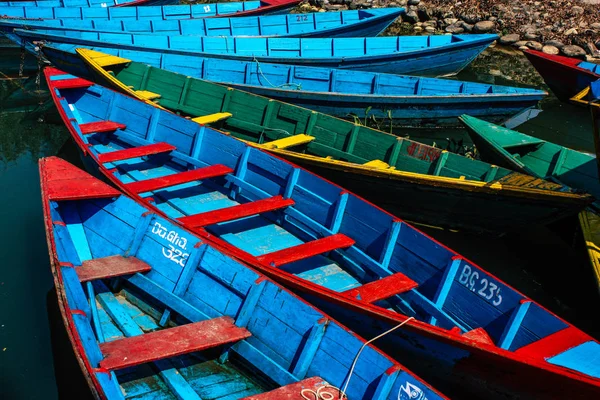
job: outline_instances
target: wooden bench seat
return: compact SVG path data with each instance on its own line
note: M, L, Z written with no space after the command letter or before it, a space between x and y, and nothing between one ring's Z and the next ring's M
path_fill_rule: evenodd
M146 100L153 100L160 99L161 95L150 91L144 90L136 90L135 93L138 96Z
M51 82L51 86L57 89L67 89L82 88L86 88L94 85L94 83L90 81L80 78L72 78L70 79L66 79L50 81Z
M79 125L80 131L81 129L82 134L100 133L105 132L110 132L114 131L118 129L125 129L127 125L111 121L97 121L99 122L94 122L82 124Z
M80 267L74 268L79 278L80 282L85 282L93 280L109 278L137 273L147 272L151 270L151 266L144 262L134 257L125 257L118 255L84 261Z
M352 246L356 241L342 234L335 234L330 236L280 250L257 257L258 260L272 266L279 266L305 259L334 250Z
M396 273L378 280L368 283L356 288L345 291L342 293L351 297L368 303L372 303L400 294L417 287L418 283L409 278L405 275L401 273Z
M170 144L162 142L153 144L129 148L130 149L119 150L107 153L102 153L98 155L99 163L106 163L125 160L145 156L169 152L176 149L176 147Z
M315 139L315 137L304 134L295 135L272 141L263 143L262 147L269 149L284 149L309 143Z
M253 202L246 203L207 212L179 218L178 220L188 227L202 227L218 223L236 220L258 214L273 211L290 206L294 204L294 200L290 199L285 199L281 196L275 196L270 198L258 200Z
M100 344L100 349L105 358L100 362L100 367L109 370L116 370L180 355L203 350L242 340L251 336L250 332L244 328L237 327L230 317L221 317L208 320L130 337Z
M274 390L264 393L242 398L241 400L293 400L302 399L301 393L305 388L316 392L319 388L330 385L320 377L311 377L292 384L286 385ZM320 393L327 393L335 396L331 398L337 399L340 393L336 389L329 387L327 389L322 389ZM315 396L313 395L312 397L307 393L310 399Z
M162 189L168 187L175 186L180 184L203 180L225 175L233 172L232 168L219 164L174 174L161 177L155 178L129 183L125 185L128 189L136 193L142 193Z
M222 120L232 117L232 114L227 112L218 112L220 113L216 113L208 115L192 118L192 121L203 125L215 123Z

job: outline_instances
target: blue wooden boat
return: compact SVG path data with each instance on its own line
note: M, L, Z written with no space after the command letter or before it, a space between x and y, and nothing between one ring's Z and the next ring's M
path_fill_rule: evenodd
M43 0L32 2L0 2L0 15L9 17L33 19L90 19L107 19L146 18L185 19L228 16L226 17L277 14L285 14L292 8L299 4L301 0L271 0L228 2L204 4L196 4L168 5L179 1L158 0L156 5L152 6L144 0L135 0L127 2L120 0L62 0L58 1L50 0ZM90 7L91 3L100 7ZM164 2L164 6L158 6ZM106 7L110 4L114 6Z
M260 64L252 61L220 60L203 57L130 50L121 50L103 47L90 47L89 49L144 63L156 67L224 85L342 118L354 115L359 117L372 116L386 124L415 127L451 127L460 126L457 117L466 111L474 115L501 124L512 116L535 106L548 93L534 89L500 86L461 81L325 68L296 66L280 64ZM41 49L46 59L58 68L88 79L94 79L83 62L75 55L78 45L46 43ZM417 131L405 131L412 138L420 137ZM108 66L95 65L91 68L112 69ZM401 136L405 133L396 131Z
M449 395L461 391L480 398L597 398L600 394L600 343L469 261L404 222L343 189L292 164L210 128L53 68L44 70L57 109L81 151L84 163L134 198L149 205L152 210L198 233L201 237L302 294L307 299L347 322L350 328L371 338L411 317L415 318L379 340L377 344ZM276 141L269 144L275 147L285 144Z
M34 29L106 32L121 32L141 34L219 36L303 37L367 37L376 36L383 32L404 10L403 8L381 8L370 10L353 10L337 12L244 17L238 18L213 18L169 20L161 19L104 20L84 19L24 20L0 19L0 30L10 32L15 29Z
M75 44L85 46L107 46L127 50L145 50L170 54L193 55L228 60L252 61L348 69L377 72L388 72L398 74L416 74L429 76L447 75L456 73L465 67L482 51L498 37L494 34L465 35L413 36L362 38L274 38L240 37L201 37L195 36L141 35L125 33L107 33L68 31L23 30L17 29L6 35L17 43L39 41Z
M192 234L61 159L54 157L40 160L40 174L47 237L60 310L78 361L96 397L104 399L222 399L271 400L291 398L313 398L308 389L338 399L340 388L351 399L415 399L405 395L416 393L423 399L440 399L444 397L403 367L370 345L361 352L364 341L329 317L271 281L222 253Z

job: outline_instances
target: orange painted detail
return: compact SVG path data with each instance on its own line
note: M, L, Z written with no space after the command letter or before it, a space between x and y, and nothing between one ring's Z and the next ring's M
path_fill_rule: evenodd
M105 357L100 363L100 367L110 370L116 370L180 355L203 350L242 340L252 335L248 330L235 326L231 317L221 317L208 320L153 332L143 335L135 336L100 344L100 349Z
M151 266L144 262L134 257L124 257L119 255L100 258L84 261L81 267L77 267L75 270L81 282L114 277L142 272L147 272L151 270Z
M484 329L480 327L469 331L464 334L463 333L463 337L479 342L484 344L495 345L495 344L485 329Z
M176 149L176 147L170 144L162 142L153 144L129 148L130 149L119 150L107 153L98 154L98 159L100 163L106 163L125 160L145 156L169 152Z
M206 167L165 176L126 184L127 189L137 193L147 192L161 189L185 183L212 178L225 175L233 172L232 169L223 165L218 164Z
M334 250L352 246L356 241L342 234L336 234L330 236L284 249L257 257L258 260L272 266L279 266L305 259Z
M240 400L295 400L302 399L301 392L306 389L315 392L320 389L320 394L326 393L334 397L324 396L323 398L339 399L340 391L332 387L328 387L323 389L319 388L330 385L320 377L311 377L298 382L281 387L272 391L243 398ZM314 398L314 394L306 393L307 398Z
M119 196L120 192L107 184L95 178L65 161L57 157L48 157L40 161L41 179L45 188L45 193L49 200L59 201L62 200L75 200L91 198L109 198Z
M557 332L523 347L515 351L515 355L526 356L539 359L546 359L556 355L593 339L588 335L574 327L568 327Z
M290 206L294 204L294 200L290 199L285 199L280 195L269 198L225 208L180 218L178 220L187 227L202 227L218 223L230 221L254 215L276 210Z
M353 289L348 290L343 293L349 296L363 301L369 303L373 303L413 289L417 287L418 283L409 278L405 275L401 273L395 273L379 280L374 281Z
M107 132L111 132L120 129L125 129L127 125L111 121L100 121L98 122L94 122L82 124L79 125L80 131L81 129L82 134L86 134Z

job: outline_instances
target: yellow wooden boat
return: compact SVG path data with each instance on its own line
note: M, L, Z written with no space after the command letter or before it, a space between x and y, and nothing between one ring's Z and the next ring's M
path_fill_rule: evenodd
M124 58L86 49L78 48L77 52L85 66L70 59L64 63L73 73L109 86L144 101L190 118L199 123L207 124L294 162L361 195L394 214L409 220L439 227L501 233L536 224L545 224L578 212L593 200L590 195L570 190L564 186L464 157L380 131L303 108L202 80L153 67Z

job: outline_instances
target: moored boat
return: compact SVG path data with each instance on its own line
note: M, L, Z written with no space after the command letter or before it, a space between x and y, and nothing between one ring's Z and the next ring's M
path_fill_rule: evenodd
M157 18L178 19L245 16L275 14L283 14L299 4L301 0L270 0L227 2L200 4L186 4L168 5L174 3L169 0L165 1L159 0L155 6L149 4L144 0L136 0L125 2L118 0L111 0L107 2L103 0L63 0L59 1L47 0L29 2L26 6L23 1L15 2L0 2L0 16L31 19L63 19L67 18L80 19L92 18L97 19L124 19L128 18L153 19ZM93 3L98 7L90 7ZM113 6L107 6L113 1Z
M421 398L438 399L446 398L405 368L318 310L268 279L222 253L192 234L123 195L115 189L56 157L40 160L40 175L47 238L60 311L78 362L95 397L105 399L138 399L175 398L188 400L213 399L234 399L259 400L308 397L318 393L329 398L364 399L395 400L416 392Z
M133 51L119 51L112 49L97 49L115 55L121 54L129 58L115 57L116 64L106 65L109 59L90 49L80 48L78 52L96 75L102 77L103 82L115 87L119 78L125 86L136 85L138 91L140 82L129 80L130 75L127 71L146 67L132 60L140 59L150 66L225 85L274 99L309 108L316 111L342 118L353 115L357 118L374 118L381 123L395 126L426 127L459 126L457 117L467 110L472 115L496 122L503 122L510 117L536 105L547 93L539 90L443 79L416 77L358 71L238 61L185 56L173 54L156 54ZM46 45L41 49L47 59L59 68L69 69L80 76L92 76L84 67L72 68L77 62L67 52L75 52L74 45ZM399 135L415 135L414 131L397 131ZM115 77L107 73L108 69L119 76ZM71 66L64 64L67 58Z
M553 92L560 100L567 101L572 97L587 87L592 82L600 79L600 65L584 61L579 59L556 55L550 55L539 51L531 50L525 50L524 53L528 59L533 65Z
M600 77L598 80L593 82L588 86L570 99L571 102L582 106L589 107L597 112L600 110Z
M105 46L127 50L147 50L159 53L209 57L218 59L263 62L349 69L400 74L417 73L424 76L434 76L455 74L465 67L497 38L496 34L461 35L405 36L365 38L271 38L249 37L210 37L155 35L140 35L125 33L115 33L64 31L27 30L16 29L11 33L5 34L17 43L44 41L75 44L85 46Z
M155 19L142 19L108 20L88 18L79 20L73 19L29 20L0 19L0 31L10 32L15 29L38 29L68 31L119 32L143 34L215 36L250 36L273 37L367 37L376 36L383 32L404 10L403 8L380 8L371 10L353 10L324 13L296 14L226 18L177 19L177 20L165 19L164 15Z
M456 253L407 224L345 190L279 158L216 131L85 80L48 68L45 73L58 110L81 150L85 163L136 199L149 205L151 209L198 233L204 239L275 278L346 321L351 329L371 337L406 320L407 316L416 318L379 340L378 345L397 357L406 357L412 368L441 390L461 391L487 398L592 398L600 394L600 381L595 360L600 357L598 342Z
M120 91L192 118L199 123L210 124L238 138L258 145L287 159L297 163L362 195L394 214L413 221L441 227L489 232L496 234L520 227L544 224L576 212L588 202L586 195L565 193L561 186L518 174L407 139L295 106L139 64L140 69L131 69L121 75L119 62L124 60L110 57L98 62L102 64L118 63L110 69L119 76L131 75L131 82L116 86ZM93 71L86 70L82 60L69 60L69 71L81 76L93 76ZM118 84L110 74L97 75L98 81L108 86ZM144 89L140 88L141 76L146 76ZM264 143L278 140L278 147ZM528 213L516 212L517 209L529 209ZM476 209L480 214L462 212Z

